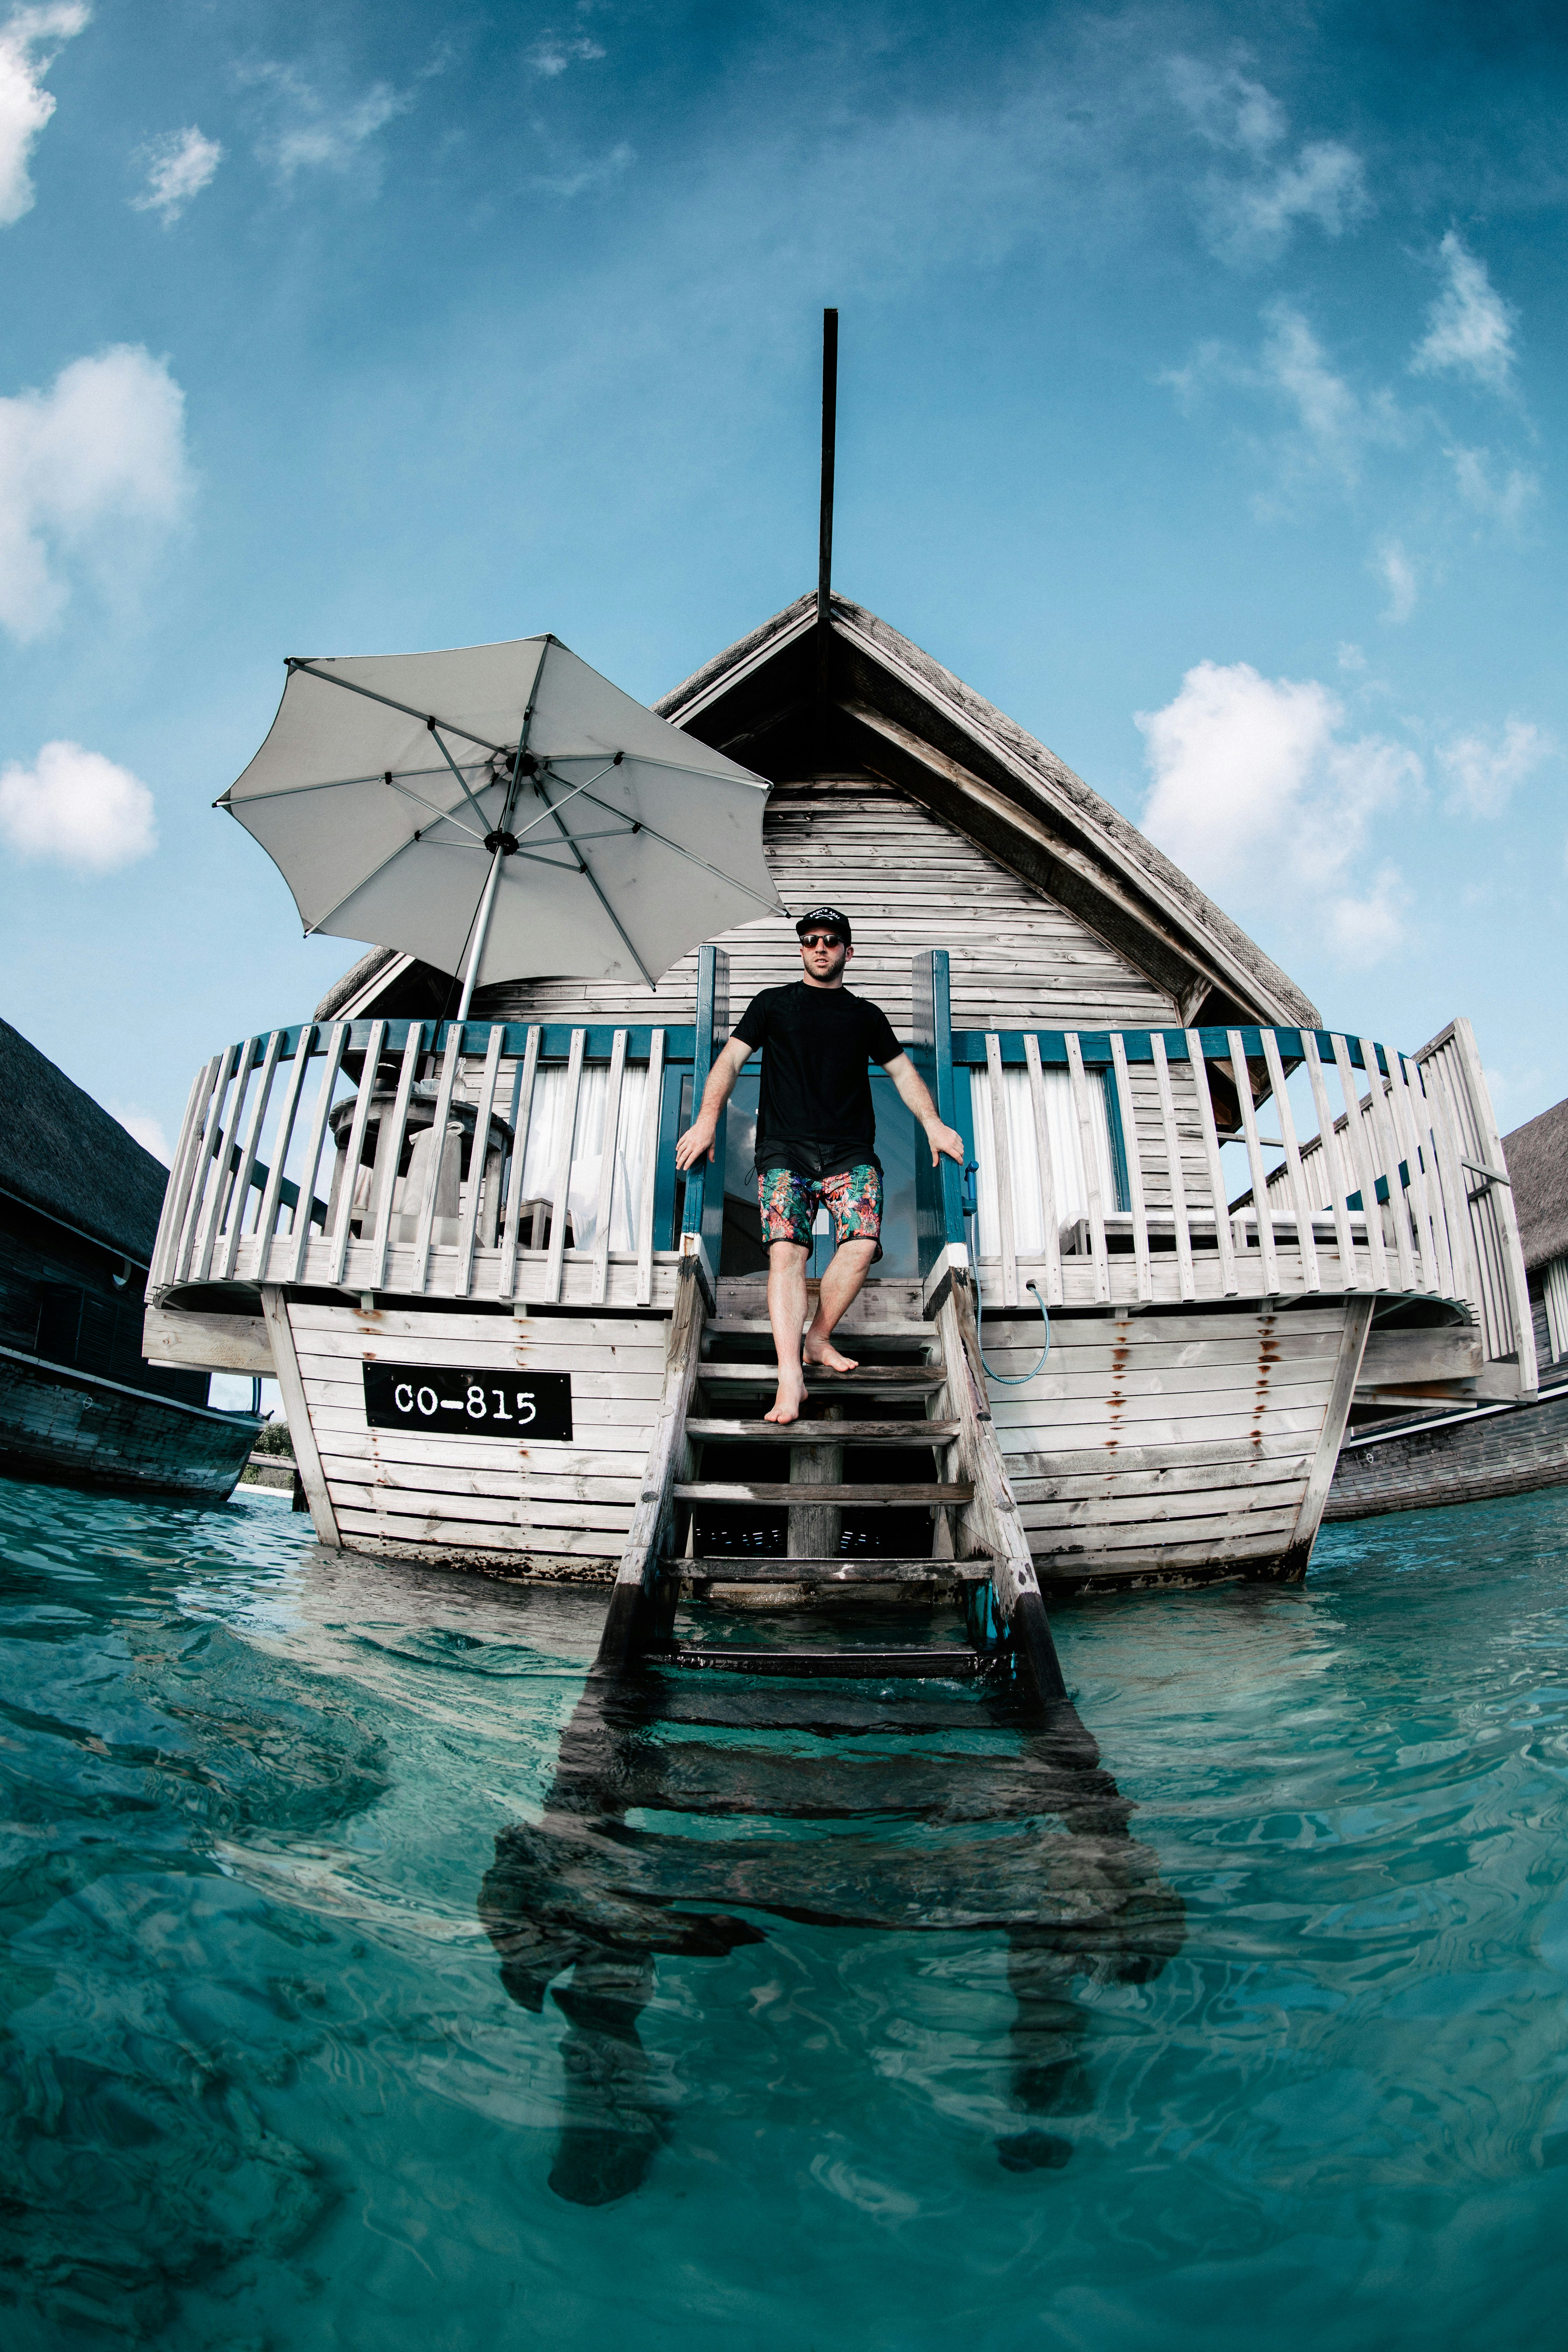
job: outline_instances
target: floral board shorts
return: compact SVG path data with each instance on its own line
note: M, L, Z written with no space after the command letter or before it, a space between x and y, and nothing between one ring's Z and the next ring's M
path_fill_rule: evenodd
M826 1206L831 1218L836 1246L851 1238L870 1238L878 1243L876 1258L882 1256L879 1239L882 1202L882 1181L879 1169L868 1162L818 1179L804 1178L784 1166L759 1171L757 1181L764 1243L784 1241L811 1246L813 1227L819 1206Z

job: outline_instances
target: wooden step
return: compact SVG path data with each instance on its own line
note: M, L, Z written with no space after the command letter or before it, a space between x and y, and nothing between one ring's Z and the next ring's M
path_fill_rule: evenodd
M984 1670L984 1661L971 1648L857 1648L827 1650L748 1647L728 1644L672 1643L650 1647L645 1654L649 1664L682 1668L795 1677L911 1678L920 1679L970 1677Z
M833 1373L811 1367L805 1377L808 1395L848 1392L911 1395L936 1392L945 1385L945 1373L939 1368L891 1366L879 1370L861 1369L850 1373ZM698 1367L697 1377L701 1385L763 1391L776 1386L778 1376L776 1362L750 1364L705 1360Z
M934 1347L938 1342L935 1326L928 1323L899 1323L862 1327L840 1326L834 1341L843 1353L853 1355L863 1349L906 1349ZM725 1318L708 1322L704 1331L704 1346L714 1339L755 1339L771 1345L773 1338L769 1320Z
M674 1485L674 1499L692 1503L773 1507L820 1504L858 1507L966 1504L973 1499L972 1482L866 1484L862 1485L700 1480Z
M816 1559L742 1555L711 1555L669 1559L660 1564L662 1574L689 1578L695 1582L856 1587L875 1584L951 1584L989 1580L993 1565L988 1559L944 1559L927 1556L870 1559L834 1556Z
M927 1446L949 1441L959 1435L961 1423L952 1421L879 1422L876 1421L830 1421L814 1417L783 1425L763 1420L689 1419L685 1426L689 1436L712 1442L781 1444L791 1445L818 1445Z

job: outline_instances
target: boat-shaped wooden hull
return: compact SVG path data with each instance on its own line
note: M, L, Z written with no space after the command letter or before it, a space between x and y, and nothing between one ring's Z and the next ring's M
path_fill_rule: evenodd
M183 1496L211 1501L226 1501L233 1491L261 1425L259 1420L184 1403L11 1349L0 1349L0 1469L9 1475L116 1491Z

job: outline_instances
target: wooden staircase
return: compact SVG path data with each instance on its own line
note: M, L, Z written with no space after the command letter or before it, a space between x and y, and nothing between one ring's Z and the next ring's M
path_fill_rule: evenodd
M617 1675L637 1667L795 1676L1002 1680L1040 1725L1071 1710L980 1378L972 1298L962 1277L952 1277L932 1319L868 1321L839 1334L844 1351L859 1359L853 1372L809 1371L805 1412L795 1424L772 1424L760 1416L777 1382L772 1331L761 1317L710 1318L695 1258L683 1267L671 1328L665 1388L644 1482L595 1670ZM847 1599L869 1602L879 1587L882 1622L869 1638L813 1647L774 1638L779 1622ZM964 1643L885 1640L887 1607L900 1595L929 1620L931 1599L945 1594L963 1606ZM682 1608L769 1618L766 1639L736 1639L729 1630L677 1639L676 1617Z

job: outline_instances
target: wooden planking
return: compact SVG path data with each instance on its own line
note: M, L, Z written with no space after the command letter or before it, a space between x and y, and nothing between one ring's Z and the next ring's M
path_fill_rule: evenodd
M1215 1218L1215 1230L1222 1287L1226 1296L1236 1296L1238 1288L1233 1239L1226 1212L1226 1196L1209 1086L1199 1033L1190 1028L1185 1033L1202 1142L1207 1190Z
M1252 1211L1256 1220L1264 1273L1264 1286L1268 1295L1279 1295L1280 1286L1278 1258L1268 1181L1263 1164L1252 1095L1251 1082L1238 1031L1227 1031L1229 1062L1241 1114L1252 1187Z
M281 1255L280 1270L288 1280L299 1282L311 1231L311 1209L334 1092L349 1035L349 1024L340 1022L331 1027L322 1056L322 1071L307 1140L304 1162L298 1180L298 1196L290 1237L292 1247ZM264 1234L271 1231L264 1211L262 1228ZM283 1155L275 1153L278 1168L281 1171Z
M552 1195L551 1235L548 1246L545 1292L546 1299L558 1302L561 1298L571 1173L585 1046L585 1030L576 1027L571 1035L563 1114L563 1133Z
M1370 1143L1363 1119L1362 1102L1345 1038L1336 1032L1332 1038L1333 1055L1345 1107L1345 1124L1342 1131L1347 1142L1355 1189L1362 1198L1373 1289L1383 1290L1388 1287L1385 1243L1376 1193Z
M1274 1031L1266 1028L1261 1034L1274 1111L1279 1120L1289 1184L1297 1221L1297 1242L1306 1289L1314 1294L1322 1288L1313 1231L1313 1204L1305 1181L1281 1057Z
M1143 1182L1143 1149L1134 1111L1124 1040L1119 1034L1111 1034L1113 1073L1123 1132L1133 1239L1135 1278L1139 1299L1147 1301L1152 1297L1149 1233Z
M828 782L776 785L763 814L764 854L784 906L832 901L852 908L858 937L853 987L882 1006L900 1036L910 1034L910 960L923 948L946 947L952 956L952 1020L963 1027L1134 1027L1173 1021L1173 1000L1067 909L1010 872L981 847L894 789L870 781ZM475 1018L604 1020L612 1015L689 1022L696 1016L696 955L692 952L661 977L658 995L625 982L538 978L481 989L475 997ZM798 943L787 919L764 918L718 937L731 959L731 1007L737 1013L757 990L799 979Z
M1009 1475L1021 1509L1051 1502L1092 1507L1102 1502L1141 1507L1140 1498L1237 1493L1245 1490L1288 1487L1300 1498L1313 1457L1311 1449L1298 1439L1288 1452L1261 1455L1255 1461L1236 1457L1217 1470L1212 1464L1139 1473L1116 1466L1072 1478L1020 1476L1015 1458L1009 1457Z
M471 1288L474 1253L489 1151L489 1135L504 1031L500 1024L491 1027L480 1080L470 1152L469 1181L461 1213L453 1290L458 1297L468 1297Z
M270 1161L256 1221L257 1247L256 1255L258 1280L267 1279L289 1153L307 1075L310 1050L317 1033L314 1024L307 1024L301 1030L296 1052L291 1062L270 1150ZM295 1215L302 1213L308 1227L311 1194L308 1186L299 1189ZM230 1262L243 1219L237 1220L229 1251Z
M513 1297L516 1286L520 1218L526 1155L526 1147L542 1034L537 1023L528 1029L524 1055L515 1075L512 1115L513 1140L500 1249L495 1295L507 1299Z
M384 1110L379 1127L375 1157L376 1213L374 1237L369 1253L367 1288L374 1291L384 1286L400 1156L413 1088L423 1055L424 1024L415 1023L406 1040L391 1119ZM400 1286L413 1289L412 1268L407 1278Z
M457 1077L462 1063L463 1025L454 1024L442 1061L432 1127L429 1132L430 1148L428 1167L422 1198L419 1202L412 1271L412 1288L422 1294L427 1286L430 1252L447 1144L450 1108ZM405 1214L408 1212L405 1195Z
M637 1297L638 1304L648 1304L654 1296L654 1220L661 1115L663 1063L666 1039L664 1028L652 1030L645 1094L644 1122L640 1166L640 1193L637 1252Z
M1358 1040L1370 1091L1366 1114L1375 1160L1374 1174L1382 1174L1387 1185L1389 1215L1393 1227L1401 1290L1408 1292L1422 1286L1417 1281L1412 1248L1409 1209L1399 1171L1402 1154L1393 1129L1387 1097L1387 1083L1380 1072L1375 1044L1369 1037Z
M1159 1109L1165 1172L1173 1214L1180 1295L1186 1300L1196 1296L1181 1139L1178 1132L1170 1068L1163 1037L1156 1031L1151 1040Z
M369 1497L343 1509L339 1526L348 1549L400 1545L441 1554L492 1553L521 1569L533 1557L576 1559L599 1565L614 1561L619 1551L616 1531L548 1526L538 1530L539 1541L528 1541L529 1528L509 1529L496 1523L453 1516L441 1507L438 1498L431 1497L429 1511L394 1512L382 1509Z
M336 1218L329 1246L329 1263L321 1277L335 1286L342 1281L354 1208L354 1197L369 1111L387 1029L384 1019L373 1023L363 1059L346 1148L342 1160ZM301 1280L310 1251L310 1228L307 1221L294 1275L295 1282Z
M1069 1078L1079 1132L1089 1216L1095 1297L1104 1300L1110 1297L1105 1221L1105 1207L1100 1183L1097 1128L1090 1104L1080 1044L1077 1034L1069 1032L1065 1039Z
M1309 1030L1302 1033L1303 1050L1319 1127L1320 1146L1325 1165L1334 1223L1338 1262L1335 1270L1342 1287L1351 1287L1356 1260L1347 1196L1355 1187L1347 1183L1315 1034Z
M1056 1202L1054 1166L1048 1139L1042 1066L1037 1035L1032 1031L1026 1033L1024 1044L1040 1189L1044 1234L1045 1293L1048 1306L1059 1306L1063 1302L1058 1213ZM998 1088L993 1084L992 1101L996 1102ZM1018 1273L1015 1263L1014 1273L1016 1286Z
M1015 1212L1016 1192L1003 1081L1000 1035L993 1032L985 1036L994 1161L999 1234L1000 1276L1003 1304L1015 1307L1019 1302Z
M610 1236L621 1102L627 1043L627 1030L617 1026L613 1035L604 1119L600 1175L593 1257L593 1294L595 1303L603 1303L607 1292Z

